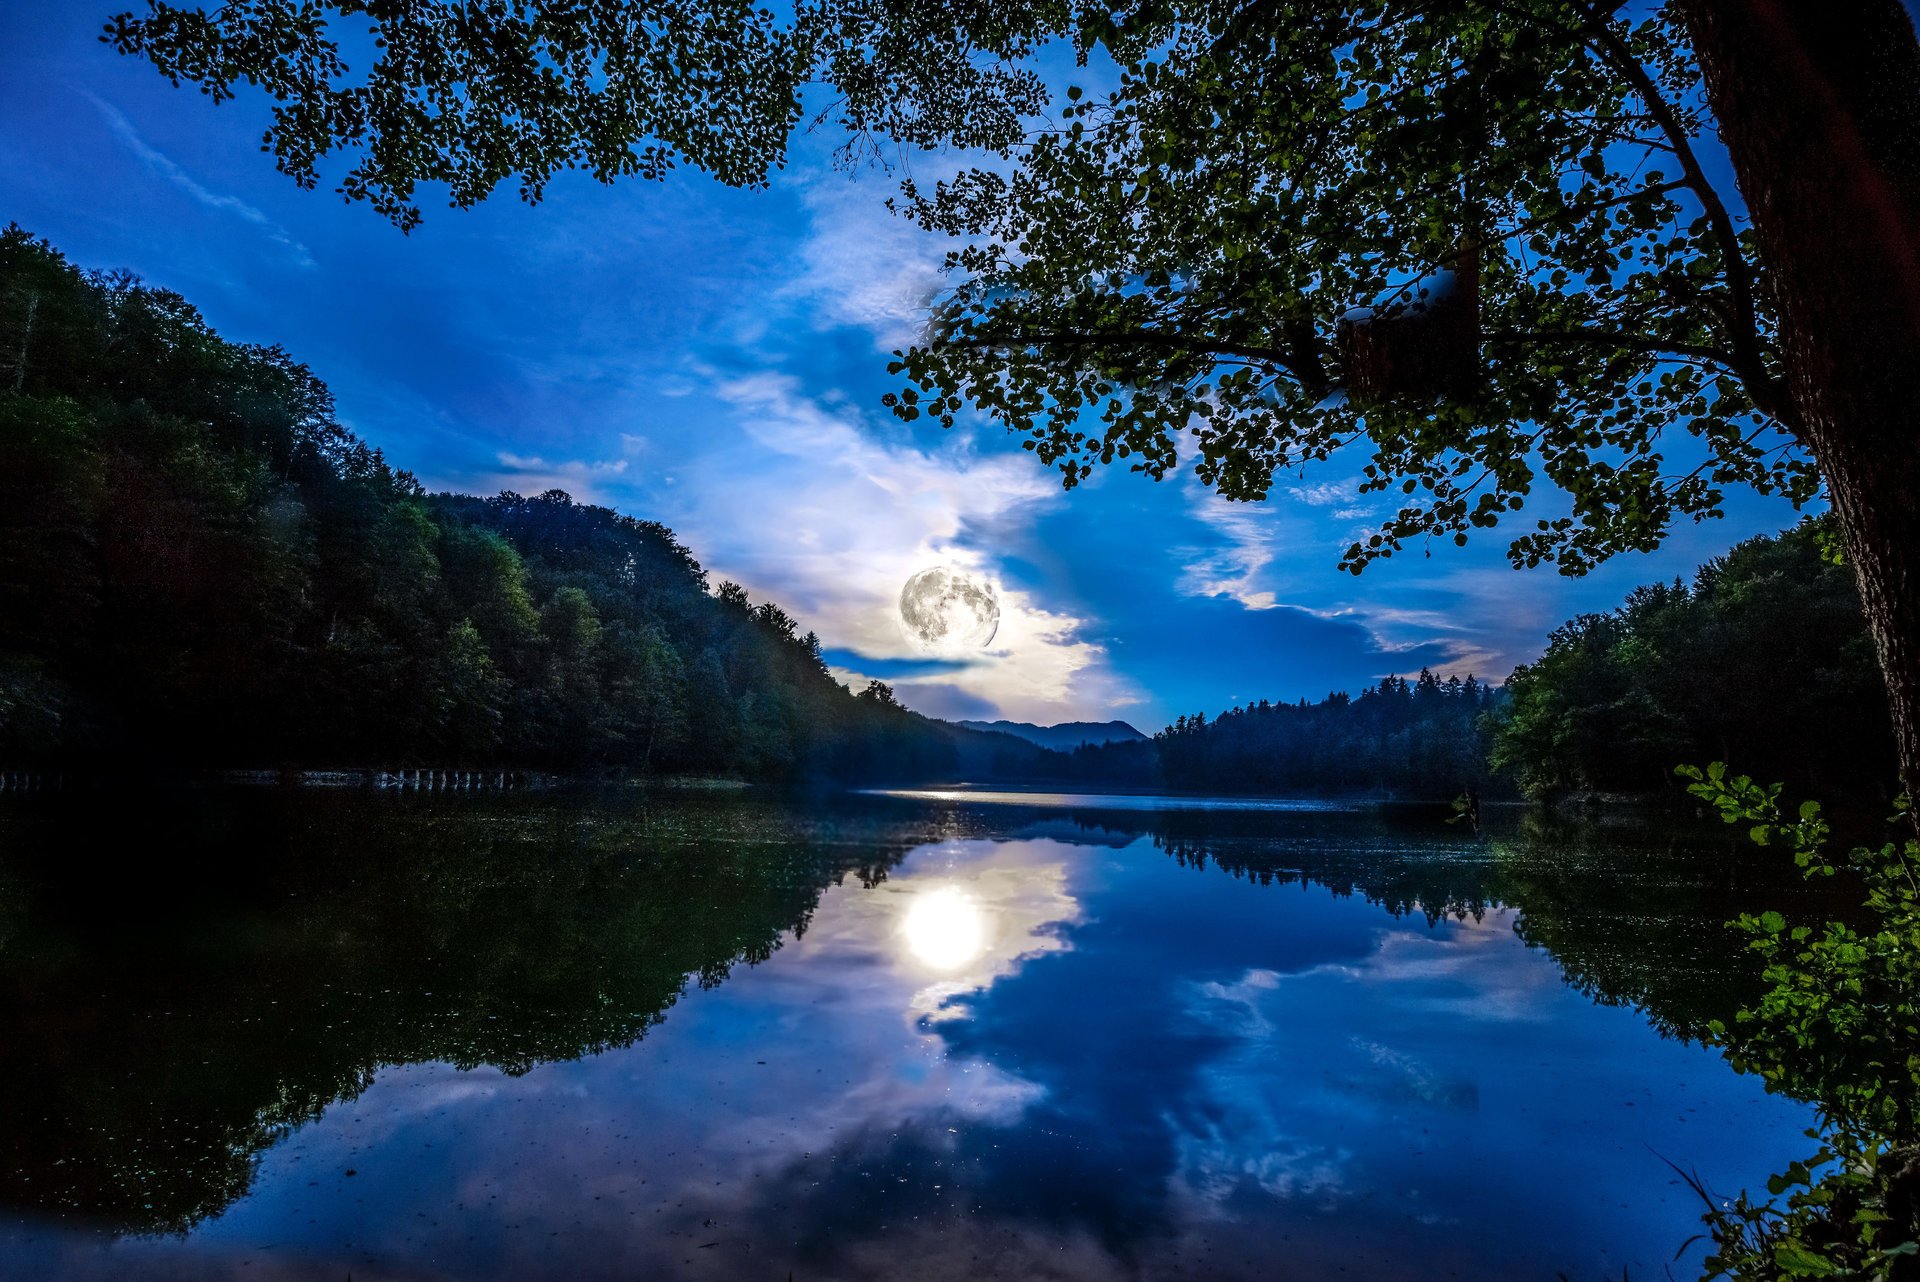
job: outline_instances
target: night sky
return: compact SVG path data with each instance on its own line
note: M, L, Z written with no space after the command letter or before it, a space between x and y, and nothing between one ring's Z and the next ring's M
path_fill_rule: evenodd
M410 237L327 190L300 192L258 149L266 111L256 96L218 107L98 43L99 25L121 0L11 0L0 8L0 222L14 220L89 268L123 268L187 296L226 338L283 345L333 387L343 421L434 490L538 492L552 487L672 526L712 575L773 599L818 633L839 676L890 680L905 703L933 715L1058 720L1120 716L1149 731L1176 715L1258 699L1312 697L1429 667L1497 679L1541 650L1548 631L1572 613L1611 607L1635 584L1682 574L1739 540L1794 521L1785 504L1731 492L1726 520L1679 529L1658 554L1621 557L1583 580L1508 567L1502 534L1405 554L1357 579L1334 568L1342 548L1380 519L1382 497L1357 495L1358 454L1280 483L1265 505L1226 505L1187 475L1159 483L1115 470L1072 492L992 423L900 424L880 407L888 350L910 341L944 249L882 208L898 173L835 170L828 136L802 139L770 191L733 192L692 173L610 188L565 176L531 209L506 192L473 212L433 208ZM989 652L966 664L915 659L893 613L900 586L914 570L943 562L975 568L1000 586L1004 622ZM931 156L915 163L920 178L957 160ZM1558 511L1548 494L1525 517Z

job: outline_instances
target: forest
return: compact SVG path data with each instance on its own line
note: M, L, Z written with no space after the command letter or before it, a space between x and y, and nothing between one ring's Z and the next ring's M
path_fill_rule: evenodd
M1517 668L1505 684L1505 698L1489 725L1491 763L1531 797L1548 798L1571 792L1643 794L1673 787L1676 762L1733 761L1758 778L1785 782L1797 796L1885 796L1886 785L1898 775L1890 713L1853 573L1836 557L1833 520L1823 514L1775 537L1751 538L1701 567L1692 582L1643 585L1613 612L1578 616L1554 631L1540 660Z
M1204 712L1180 716L1150 741L1083 746L1056 767L1063 777L1094 784L1163 787L1181 791L1250 794L1360 794L1441 799L1499 784L1489 774L1487 715L1500 703L1500 691L1474 678L1440 677L1425 669L1413 680L1391 675L1356 695L1335 691L1319 701L1275 702L1264 699L1219 713L1211 722Z
M756 603L731 582L711 591L704 570L667 528L550 492L533 497L433 495L338 423L326 385L284 350L222 340L186 299L122 273L85 272L16 225L0 236L0 569L0 758L12 766L434 764L728 773L756 779L926 777L952 768L947 730L897 705L883 685L854 696L827 673L816 638L773 602Z
M1833 520L1822 514L1776 536L1753 537L1699 568L1693 580L1642 585L1612 612L1579 615L1551 633L1543 655L1497 686L1422 670L1414 680L1391 676L1354 696L1338 691L1313 704L1260 701L1207 717L1204 712L1180 716L1150 742L1084 747L1058 768L1063 776L1105 784L1238 793L1362 793L1433 799L1473 790L1545 801L1570 796L1683 797L1675 763L1734 759L1757 777L1787 782L1798 795L1881 800L1896 771L1890 715L1853 575L1835 556Z
M933 720L902 707L878 681L855 695L828 674L817 637L781 608L709 577L667 527L549 492L534 496L432 494L337 422L326 385L284 350L222 340L183 297L122 274L82 271L47 243L11 226L0 244L0 748L9 767L179 763L193 766L480 765L884 782L986 779L1254 794L1333 793L1445 798L1469 789L1530 796L1673 791L1674 762L1736 757L1756 772L1826 796L1894 777L1889 714L1851 570L1837 562L1830 517L1742 544L1683 582L1640 587L1617 610L1571 619L1502 686L1427 672L1325 697L1182 715L1152 739L1058 751Z

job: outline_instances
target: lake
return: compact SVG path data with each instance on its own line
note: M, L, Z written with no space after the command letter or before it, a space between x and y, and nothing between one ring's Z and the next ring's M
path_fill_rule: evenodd
M1700 1203L1675 1166L1729 1196L1808 1152L1811 1111L1737 1074L1695 1035L1754 989L1753 967L1721 923L1743 908L1813 906L1789 871L1716 831L1496 813L1477 835L1425 812L1016 794L865 795L812 800L610 792L445 795L189 790L163 797L53 796L0 805L0 1274L8 1278L357 1279L1519 1278L1660 1276L1699 1225ZM1698 1245L1672 1271L1697 1275Z

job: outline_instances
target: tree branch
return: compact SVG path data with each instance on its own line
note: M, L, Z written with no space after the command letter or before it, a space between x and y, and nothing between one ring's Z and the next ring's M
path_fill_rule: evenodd
M1563 331L1524 331L1489 334L1484 341L1499 345L1517 345L1531 343L1545 345L1560 344L1597 345L1654 355L1666 354L1707 360L1725 367L1730 372L1737 373L1733 355L1721 349L1699 345L1679 343L1620 332L1580 330Z
M1752 270L1740 245L1733 219L1699 162L1690 135L1652 77L1608 22L1616 5L1606 9L1591 8L1575 0L1572 7L1582 15L1588 45L1622 76L1644 103L1652 120L1668 138L1687 184L1699 200L1723 255L1733 313L1729 327L1735 361L1729 369L1749 384L1755 403L1781 399L1766 369L1762 355Z
M1739 378L1757 410L1797 435L1799 430L1798 419L1776 380L1749 378L1735 355L1723 349L1618 332L1581 330L1564 331L1522 331L1487 335L1486 341L1493 345L1553 344L1598 345L1655 356L1668 356L1708 362Z
M1273 348L1141 330L1122 333L1056 333L1012 335L1001 337L950 338L939 340L942 345L978 350L1018 347L1081 349L1103 347L1143 347L1208 355L1231 356L1255 361L1281 369L1303 387L1324 386L1325 380L1323 372L1300 369L1298 354Z

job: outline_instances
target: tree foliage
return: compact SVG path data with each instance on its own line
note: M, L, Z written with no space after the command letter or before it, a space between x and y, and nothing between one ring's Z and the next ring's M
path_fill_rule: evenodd
M1681 767L1688 789L1729 824L1743 825L1756 844L1786 848L1807 878L1831 878L1845 866L1865 885L1864 913L1859 921L1797 922L1777 911L1743 914L1733 923L1765 966L1766 992L1731 1022L1715 1021L1710 1031L1739 1069L1761 1076L1769 1089L1816 1102L1818 1150L1769 1180L1770 1201L1741 1197L1707 1212L1718 1250L1706 1262L1709 1277L1898 1279L1909 1275L1920 1248L1920 964L1920 842L1905 836L1873 849L1856 847L1841 866L1826 854L1833 832L1818 803L1808 800L1789 812L1779 784L1761 785L1716 761L1707 768ZM1904 797L1892 822L1909 828Z
M1515 563L1553 562L1574 574L1619 551L1654 547L1676 520L1716 516L1730 484L1809 499L1818 479L1790 439L1763 266L1705 169L1712 156L1697 74L1675 20L1662 9L1634 25L1577 3L1406 5L1364 0L1348 4L1158 5L1116 25L1107 42L1123 63L1116 89L1067 95L1057 128L1040 133L1011 172L982 168L924 189L908 184L905 209L921 223L970 238L927 343L897 360L912 386L894 402L900 415L948 422L969 401L1004 422L1071 484L1116 461L1158 478L1190 447L1200 477L1233 499L1265 498L1277 474L1360 449L1364 490L1401 495L1402 509L1343 558L1351 570L1417 541L1493 526L1545 483L1563 496L1510 546Z
M1484 713L1496 704L1496 692L1473 677L1442 679L1423 669L1414 681L1391 676L1355 695L1337 692L1318 702L1274 703L1264 700L1224 712L1210 722L1202 715L1180 718L1154 739L1162 776L1169 785L1191 790L1263 793L1366 793L1442 798L1485 784L1487 748L1478 725Z
M1514 671L1492 736L1492 762L1534 797L1571 792L1655 793L1667 785L1674 761L1738 755L1764 774L1831 797L1874 788L1894 774L1894 753L1887 702L1852 575L1824 555L1832 536L1831 519L1820 517L1777 536L1754 538L1702 566L1691 583L1644 585L1612 612L1578 616L1553 632L1543 657Z
M578 168L604 183L631 177L657 181L683 165L735 186L762 186L784 161L790 136L803 119L802 91L813 77L829 80L837 94L826 110L861 147L888 138L910 146L944 143L1004 151L1021 139L1025 119L1047 100L1040 78L1020 61L1068 18L1065 3L904 6L883 0L803 0L782 17L747 0L577 4L530 0L475 6L443 0L397 7L358 0L243 0L211 10L160 1L110 19L103 38L122 53L145 58L176 84L188 80L218 103L256 86L277 103L262 141L281 171L310 190L335 152L352 157L338 190L407 229L419 224L419 185L444 186L451 205L469 208L509 181L524 200L537 201L556 174Z
M351 158L339 189L411 227L420 183L443 183L453 205L472 205L509 179L531 200L560 169L656 178L683 162L732 184L762 184L803 120L831 120L847 131L849 153L951 144L992 157L943 183L906 186L901 208L924 225L967 238L924 344L898 355L897 413L949 423L969 404L1000 420L1072 486L1106 463L1164 476L1189 452L1201 478L1233 499L1264 498L1277 474L1359 450L1366 488L1402 495L1401 511L1344 556L1350 569L1436 535L1463 542L1550 485L1561 496L1511 543L1513 559L1579 572L1617 551L1655 546L1675 521L1717 516L1729 485L1809 499L1818 477L1794 444L1766 270L1723 182L1699 73L1679 19L1664 4L1631 16L1569 0L1470 0L1440 7L1371 0L1247 4L1226 0L901 6L869 0L812 0L777 17L745 5L570 6L525 0L488 9L250 0L212 10L161 2L110 22L107 40L221 100L252 84L276 103L264 142L284 171L311 187L334 152ZM1066 42L1087 70L1055 98L1032 55L1048 39ZM371 46L357 72L342 50Z

